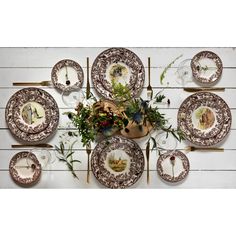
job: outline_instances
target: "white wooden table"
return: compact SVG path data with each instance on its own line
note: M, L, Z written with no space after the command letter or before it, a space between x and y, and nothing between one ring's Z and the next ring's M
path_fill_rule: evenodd
M129 48L139 56L146 68L147 66L147 58L151 56L151 81L154 88L154 93L164 87L164 94L170 99L171 103L169 107L162 105L161 110L170 118L170 122L176 127L177 119L177 112L179 107L182 102L190 93L184 92L182 88L176 81L176 68L179 62L185 59L191 58L197 53L202 50L210 50L219 55L223 62L224 67L222 77L216 86L226 88L225 92L216 93L223 98L228 104L231 109L233 119L230 133L224 141L218 145L226 150L222 153L212 152L192 152L187 154L190 161L190 171L189 175L183 183L174 185L167 184L162 181L157 174L156 169L157 156L155 151L152 153L150 158L151 180L148 186L146 182L146 170L143 174L141 178L132 188L236 188L236 142L235 140L236 132L236 48ZM0 155L0 188L20 188L12 181L8 170L9 162L13 155L20 151L30 149L12 149L10 145L18 143L9 131L5 122L5 107L8 100L21 87L13 87L11 83L19 81L37 81L50 80L51 76L51 70L54 64L60 60L67 58L77 61L84 69L85 79L86 77L86 57L90 58L91 65L97 55L106 48L0 48ZM75 148L76 154L82 163L78 165L77 170L80 181L72 177L64 163L56 162L53 164L50 171L43 171L41 179L33 188L102 188L91 172L91 184L86 184L87 154L80 141L78 144ZM61 114L66 110L68 110L62 102L60 94L52 87L41 87L52 95L56 100L60 109L60 122L59 127L56 133L48 142L54 145L58 145L59 141L59 135L64 132L68 118ZM183 56L168 72L162 86L159 77L165 66L169 64L172 60L183 53ZM147 69L145 69L146 79L144 88L141 97L146 98L147 76ZM136 140L144 151L145 148L145 139ZM183 149L187 144L184 142L178 145L178 149ZM196 83L192 82L187 85L189 87L199 87ZM87 82L84 82L83 88L84 90ZM54 150L51 150L51 154L55 155Z

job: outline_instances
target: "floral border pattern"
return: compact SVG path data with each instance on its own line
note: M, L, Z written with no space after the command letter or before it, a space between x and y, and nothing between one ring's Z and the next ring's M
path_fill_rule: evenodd
M41 170L41 165L36 157L33 153L27 152L23 151L25 152L20 152L14 155L10 162L9 167L9 171L12 178L16 183L22 186L26 186L25 187L34 185L35 184L39 181L41 175L42 169ZM16 163L21 159L25 159L23 158L30 158L34 163L36 167L33 175L32 178L24 178L18 175L18 173L16 169L15 168Z
M188 159L184 153L178 150L177 150L172 153L168 154L169 153L165 154L160 155L160 156L157 161L157 171L159 175L163 180L174 183L181 181L186 178L189 172L190 168L190 164ZM164 171L162 167L162 163L165 159L169 158L168 159L172 156L175 156L175 158L179 158L182 161L184 170L177 176L174 177L170 175L164 173Z
M58 125L59 121L59 109L57 104L53 97L47 92L44 90L37 88L24 88L15 93L9 100L6 107L5 112L5 116L6 122L9 128L9 129L13 135L22 141L35 143L43 140L49 137L56 129ZM16 111L16 107L18 106L19 100L26 98L36 97L39 96L46 101L46 105L50 111L51 117L50 122L46 128L38 133L31 133L25 132L19 129L15 122L14 118Z
M112 87L110 83L105 79L107 67L113 63L121 62L125 64L130 68L131 74L128 87L130 88L132 98L139 95L143 87L145 76L145 72L143 64L139 57L136 54L129 50L124 48L111 48L104 51L98 55L94 62L92 66L91 73L91 77L95 88L98 93L106 99L110 100L114 100L112 93Z
M197 92L184 100L179 109L177 117L178 127L185 135L185 138L192 143L201 146L211 146L216 144L223 140L230 131L232 121L232 117L230 109L226 103L222 98L215 94L208 92ZM192 122L188 119L185 118L191 108L196 102L200 102L203 105L209 104L213 104L221 110L222 116L217 117L218 124L222 124L220 131L215 133L215 136L210 133L202 134L201 138L198 133L196 134L195 130L191 128Z
M84 75L82 67L76 62L72 60L68 59L64 59L56 63L53 68L51 74L51 78L53 85L57 88L62 91L71 91L76 90L82 88L83 81L84 79ZM78 79L78 80L75 84L68 86L65 85L58 82L58 78L57 75L58 71L64 67L66 66L74 68L77 73Z
M197 54L192 58L191 65L193 76L196 80L200 82L205 84L209 84L215 82L220 79L223 69L223 64L221 60L218 55L210 51L202 51ZM210 59L214 61L217 67L217 68L216 72L209 77L210 78L202 77L200 76L198 68L198 61L203 58L207 58Z
M144 166L145 162L143 153L138 144L132 140L125 138L121 136L113 136L98 143L94 150L92 154L91 161L91 168L94 175L100 183L109 188L126 188L136 183L141 176L144 170ZM130 158L130 166L128 172L122 173L115 175L108 170L105 166L106 157L106 153L110 151L117 149L123 149Z

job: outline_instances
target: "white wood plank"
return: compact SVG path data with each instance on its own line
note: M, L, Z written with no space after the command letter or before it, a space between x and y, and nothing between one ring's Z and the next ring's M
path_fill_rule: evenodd
M131 187L131 189L136 188L142 189L149 188L147 189L154 188L152 189L184 188L182 189L191 188L236 188L236 171L191 171L186 179L182 183L172 184L167 183L162 181L158 175L156 171L150 171L150 182L149 186L146 182L146 173L144 172L138 182ZM53 189L64 188L72 188L76 189L83 188L105 188L95 178L91 173L91 181L88 185L86 182L86 171L82 171L78 172L80 180L73 178L70 172L66 171L52 171L50 172L44 172L41 177L40 181L32 188L49 188ZM8 189L13 188L22 188L15 184L11 178L8 171L0 171L0 188Z
M236 160L235 156L236 154L236 150L226 150L223 152L203 152L199 151L191 152L187 153L184 151L190 162L190 169L193 170L236 170ZM9 163L12 157L17 153L21 151L28 151L31 149L23 148L25 149L9 150L0 150L0 170L7 170L9 166ZM74 156L73 154L74 159L80 160L82 163L75 163L74 169L79 170L87 170L87 155L85 150L76 150ZM46 169L55 170L69 170L64 162L60 162L57 158L56 160L52 165L47 167ZM156 170L156 165L159 154L158 156L155 150L150 153L150 170ZM54 159L56 155L56 150L49 150ZM145 157L145 150L143 150L144 155ZM146 162L145 164L145 171L146 169Z
M51 80L51 68L0 68L0 87L12 87L12 82L23 82L27 81L34 82L38 82L46 80ZM182 85L177 82L178 75L177 74L177 68L170 68L167 72L162 85L160 82L160 76L164 69L165 68L151 68L151 85L158 88L163 87L182 87ZM222 76L220 80L214 86L231 88L236 86L236 68L224 68ZM194 80L186 84L185 87L201 87L201 84L199 84ZM145 69L145 82L144 87L147 87L148 83L147 76L148 71ZM84 67L84 78L87 77L86 73L86 69ZM85 88L86 84L84 81L83 85ZM90 81L92 87L93 86L92 81Z
M0 149L11 149L11 145L14 144L20 143L13 137L9 130L0 130L0 137L4 137L5 138L1 139L0 145ZM236 149L235 146L235 140L236 130L231 130L224 140L216 146L218 147L222 147L226 149ZM66 131L58 130L53 136L43 142L47 142L53 145L58 145L61 139L60 140L60 135L61 135L69 131ZM135 139L135 140L139 145L142 149L145 149L148 137L144 137L139 139ZM178 143L177 148L179 149L183 149L188 145L190 145L190 143L186 141L182 141L181 143ZM85 149L82 145L80 137L78 137L78 141L74 146L75 149ZM92 147L96 146L93 142ZM155 137L155 133L151 136Z
M89 57L91 64L99 54L107 48L0 48L0 67L51 67L57 62L62 59L68 58L76 61L84 67L86 66L86 57ZM151 63L152 67L164 67L170 63L174 59L179 55L183 54L182 60L193 57L194 55L203 50L209 50L214 52L219 55L223 62L224 67L236 67L236 53L235 48L138 48L130 47L129 49L131 50L139 56L146 68L147 66L147 57L151 57Z
M167 88L163 90L163 94L167 97L164 101L165 103L157 105L161 108L179 108L181 104L184 100L185 99L193 93L184 92L182 88L175 89ZM223 98L226 102L230 108L236 108L236 89L226 89L225 92L216 92L216 94ZM15 89L5 88L0 88L0 94L1 98L0 103L0 108L5 108L8 101L13 94L19 90L20 89L14 88ZM44 90L48 92L53 96L57 103L60 109L61 108L69 108L62 102L62 98L60 93L53 88L44 88ZM147 90L145 89L144 88L140 96L144 99L147 99ZM162 89L153 89L154 95ZM169 100L170 98L170 106L168 106L166 102L168 98ZM93 88L92 91L98 98L96 91L95 92Z

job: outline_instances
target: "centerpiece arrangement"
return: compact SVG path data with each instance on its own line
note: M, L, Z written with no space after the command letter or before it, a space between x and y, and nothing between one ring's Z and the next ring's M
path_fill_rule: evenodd
M140 94L144 84L144 67L137 55L127 49L121 48L111 48L101 53L95 60L92 67L91 74L92 79L95 90L102 97L98 99L91 93L89 82L89 71L87 71L87 81L86 96L82 99L78 100L74 111L65 112L77 131L68 131L69 141L67 142L61 141L59 146L56 148L59 155L59 160L65 162L72 173L74 177L78 178L74 168L74 163L78 161L72 157L74 153L71 144L71 139L76 141L79 138L86 150L88 156L87 175L87 184L89 182L91 143L98 142L92 153L91 162L91 166L93 173L99 182L107 187L114 188L122 188L130 186L138 180L144 170L144 158L142 150L137 143L132 140L147 136L146 156L147 158L147 169L149 166L149 149L154 149L158 147L158 143L153 135L156 131L160 131L165 134L166 140L170 134L173 138L180 141L184 138L182 132L170 125L167 117L159 109L159 104L163 104L170 105L170 101L162 94L162 90L154 94L150 82L150 57L149 60L149 86L147 87L148 99L144 99L138 95ZM172 66L179 57L178 57L166 67L160 77L161 85L163 81L168 69ZM149 169L147 171L147 180L149 183ZM87 70L89 70L88 59L87 57Z
M120 134L128 138L140 138L149 134L150 134L150 139L154 142L153 149L155 146L155 140L151 135L152 131L161 130L165 132L167 136L170 134L174 136L179 142L183 137L182 133L177 129L172 128L172 125L168 125L168 120L165 115L159 111L158 103L163 103L165 96L159 92L154 97L152 100L144 100L141 98L133 98L127 85L123 85L120 83L116 83L113 79L112 84L112 93L116 99L115 101L111 101L104 99L97 101L91 93L89 98L93 97L94 103L87 105L81 102L79 102L74 112L66 112L69 118L78 130L82 142L84 146L101 138L108 137L116 134Z

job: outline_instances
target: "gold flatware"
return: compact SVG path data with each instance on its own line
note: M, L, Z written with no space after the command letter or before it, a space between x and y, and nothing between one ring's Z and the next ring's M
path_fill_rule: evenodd
M13 86L49 86L51 85L51 81L43 81L39 82L13 82Z
M189 146L184 149L187 151L209 151L220 152L224 152L224 148L210 147L204 148Z
M146 146L146 153L147 167L147 183L148 185L150 181L149 170L149 162L150 148L150 143L149 140Z
M151 70L150 63L150 57L148 57L148 81L147 92L147 96L148 100L151 100L153 96L153 90L151 85L151 81L150 70Z
M90 181L90 161L91 147L91 143L90 143L86 145L86 150L88 159L87 164L87 183L91 182Z
M89 99L90 95L90 89L89 74L89 57L87 57L87 79L86 94L86 99Z
M21 147L19 148L26 147L39 147L46 148L50 148L54 147L50 144L46 144L42 143L44 144L19 144L11 145L12 148L18 148Z
M194 92L209 91L225 91L225 88L219 87L213 88L215 87L211 87L207 88L209 87L206 87L202 88L184 88L184 91L189 92Z

